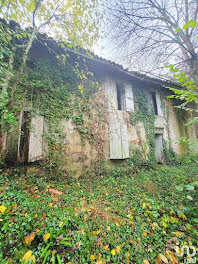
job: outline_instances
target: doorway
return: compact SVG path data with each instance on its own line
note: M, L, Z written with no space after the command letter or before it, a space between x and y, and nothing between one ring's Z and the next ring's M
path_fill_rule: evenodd
M29 129L30 125L30 115L28 111L24 111L22 116L21 125L21 129L19 145L19 153L18 158L19 162L28 162L29 144L29 137L30 133Z

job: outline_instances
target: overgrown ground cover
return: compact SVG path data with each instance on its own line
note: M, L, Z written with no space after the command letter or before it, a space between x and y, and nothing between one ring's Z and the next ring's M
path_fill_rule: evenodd
M175 167L168 167L164 166L145 172L140 172L135 175L118 176L115 172L113 178L110 172L96 179L72 181L69 185L66 181L59 182L51 181L38 169L23 173L19 170L4 171L0 178L0 224L1 228L0 239L0 263L104 263L174 263L186 263L185 256L180 258L175 253L175 247L185 245L197 246L197 228L198 218L196 209L198 197L197 185L198 175L198 166L196 162ZM188 260L192 261L193 257Z

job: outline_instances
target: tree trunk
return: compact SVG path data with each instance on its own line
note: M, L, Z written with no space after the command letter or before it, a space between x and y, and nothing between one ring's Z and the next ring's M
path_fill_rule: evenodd
M38 29L34 28L27 44L22 58L22 62L20 67L19 70L19 74L17 80L16 79L15 84L11 92L10 98L11 100L15 92L21 76L24 71L25 66L27 61L28 55L31 48L34 40L36 39L37 30Z
M36 38L37 30L38 29L34 28L31 36L28 42L23 56L22 63L19 70L20 74L23 73L24 69L28 56L30 50L32 46L33 42Z
M16 49L15 46L12 51L12 53L9 59L9 63L8 74L7 73L5 80L6 78L6 85L2 87L1 95L0 95L2 99L4 93L8 92L7 91L7 87L8 89L9 82L11 78L11 73L13 69L14 57Z

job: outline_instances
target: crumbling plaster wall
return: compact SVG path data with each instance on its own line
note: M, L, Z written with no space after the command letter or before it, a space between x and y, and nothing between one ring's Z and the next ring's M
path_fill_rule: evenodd
M193 128L186 127L185 124L187 120L185 118L181 119L178 114L174 106L174 101L166 97L170 94L165 90L148 87L144 86L147 93L154 91L160 95L161 105L162 110L159 115L156 115L154 124L156 129L162 129L163 133L163 139L164 143L170 140L172 149L178 154L182 154L185 150L178 143L178 139L183 136L190 137L195 137L195 132ZM147 145L147 138L143 122L140 122L135 125L131 125L130 118L130 113L122 110L117 110L116 97L116 77L113 81L112 76L110 76L105 78L106 86L110 87L106 90L107 102L109 114L108 116L109 120L117 120L121 119L125 120L127 126L128 138L128 142L131 150L136 147L141 150L142 144ZM149 149L147 146L146 150L148 153Z
M116 79L114 80L112 76L104 78L100 93L96 93L95 97L101 97L101 93L105 96L100 99L104 102L101 110L106 114L106 123L102 123L98 122L99 116L97 112L95 112L95 120L93 120L95 132L99 131L100 137L97 141L91 144L87 138L82 144L81 135L76 126L71 119L69 120L62 120L62 126L65 137L63 149L63 164L67 170L69 168L75 172L81 172L85 166L89 166L91 162L95 162L100 157L105 161L109 161L110 155L109 126L109 122L113 120L113 122L122 121L127 125L127 139L129 147L129 156L131 155L134 148L138 148L142 151L142 145L147 145L147 137L143 121L139 122L135 125L131 125L130 112L119 110L117 110L117 104L116 100L117 96L116 91ZM171 99L167 99L167 92L158 89L155 91L159 92L163 106L162 110L164 115L155 115L155 128L163 129L163 140L166 141L171 140L172 148L177 154L181 154L184 150L176 142L178 138L182 136L195 137L195 131L184 126L185 120L178 117L177 112L174 107L174 103ZM146 152L149 152L149 146L146 147ZM145 87L149 93L150 87ZM100 150L102 145L102 151L98 151ZM135 103L135 97L134 99L134 105ZM168 111L168 117L166 116Z
M66 160L77 165L78 166L83 163L84 165L88 165L89 164L91 160L95 160L97 156L97 152L93 145L90 144L87 140L82 144L80 132L76 129L75 125L71 119L69 120L64 120L62 121L62 125L63 131L65 135L63 150L64 151Z
M178 144L178 141L180 137L194 138L196 137L194 127L186 126L187 120L189 117L187 113L181 110L175 108L174 100L166 98L169 94L168 95L167 91L163 91L161 90L160 92L161 100L164 106L163 111L163 116L155 116L155 127L158 128L163 128L163 138L164 142L170 140L171 146L174 152L179 155L185 152L186 150L182 145Z

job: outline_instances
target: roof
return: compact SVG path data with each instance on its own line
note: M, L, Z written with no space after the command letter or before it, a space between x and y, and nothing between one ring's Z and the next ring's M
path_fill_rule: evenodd
M71 53L71 52L79 56L81 56L87 59L87 60L102 64L108 66L117 71L118 71L123 74L134 79L143 81L150 82L157 84L165 88L171 87L172 86L177 87L181 86L177 83L163 78L158 78L151 76L135 71L131 71L127 69L126 69L121 65L114 62L101 57L100 57L92 52L86 50L80 47L77 47L77 49L69 48L65 46L65 48L61 47L61 42L55 41L52 37L48 37L47 34L44 34L38 33L37 36L41 43L48 46L52 46L57 50L61 53L65 52L66 50ZM20 27L20 25L14 21L10 21L9 24L4 20L0 18L0 21L9 26L15 29L17 28L23 31ZM26 28L28 29L24 29L27 31L31 30L31 28Z

